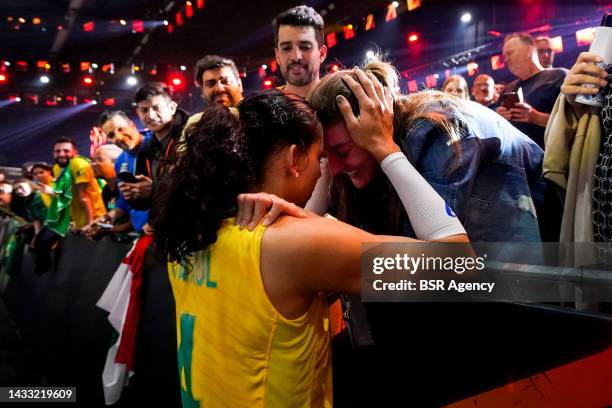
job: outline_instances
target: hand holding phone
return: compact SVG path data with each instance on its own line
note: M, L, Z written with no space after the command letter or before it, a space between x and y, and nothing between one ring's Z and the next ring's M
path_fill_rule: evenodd
M117 174L117 178L121 181L127 183L137 183L139 180L130 172L120 172Z
M112 229L114 227L113 224L106 223L100 222L96 222L96 225L103 229Z
M509 92L511 93L506 93L502 94L501 98L502 100L501 105L507 109L512 109L517 103L521 102L519 98L518 93L514 92Z

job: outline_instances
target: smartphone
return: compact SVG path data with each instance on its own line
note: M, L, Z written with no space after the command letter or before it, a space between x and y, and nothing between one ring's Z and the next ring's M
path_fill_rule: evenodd
M113 227L113 225L108 223L96 222L96 225L103 229L112 229Z
M137 183L139 180L130 172L120 172L117 174L117 178L121 181L127 183Z
M519 95L517 92L512 92L508 93L505 93L501 95L502 100L501 105L507 109L510 109L514 107L517 103L521 102Z

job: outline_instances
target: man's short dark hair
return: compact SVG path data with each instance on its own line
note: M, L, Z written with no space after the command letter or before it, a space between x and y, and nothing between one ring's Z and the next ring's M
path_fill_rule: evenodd
M203 86L202 80L202 76L205 71L218 68L225 67L230 67L235 77L236 81L240 80L239 72L234 61L228 58L223 57L218 55L206 55L197 61L195 69L195 81L198 86L201 87Z
M313 27L318 45L320 47L324 44L323 40L324 34L324 21L321 15L312 8L304 5L300 5L292 8L281 13L274 19L272 23L274 31L274 46L278 47L278 34L280 25L297 26L308 26Z
M106 110L100 115L99 122L99 126L103 126L106 122L116 116L120 116L127 120L129 123L130 119L123 111L119 110Z
M525 32L516 32L518 33L514 33L507 35L504 39L503 44L504 44L508 41L514 38L517 38L526 45L528 45L535 46L535 42L533 37L529 33Z
M134 97L134 102L137 103L146 100L151 97L162 95L166 96L168 99L173 100L173 93L171 89L166 85L162 83L158 82L149 82L144 85L137 90Z
M77 147L76 143L73 139L66 137L61 137L55 140L57 141L54 142L54 146L61 143L70 143L76 151Z

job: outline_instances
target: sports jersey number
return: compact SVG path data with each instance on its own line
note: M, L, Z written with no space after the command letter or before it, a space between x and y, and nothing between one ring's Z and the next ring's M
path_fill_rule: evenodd
M178 350L178 360L179 374L181 382L181 397L183 408L192 408L199 407L199 401L194 399L192 392L192 384L191 380L193 343L195 316L184 313L180 317L180 335L181 341ZM185 386L183 388L183 378Z

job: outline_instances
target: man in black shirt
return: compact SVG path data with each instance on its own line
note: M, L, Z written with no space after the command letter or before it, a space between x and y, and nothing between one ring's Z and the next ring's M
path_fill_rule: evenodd
M507 36L504 41L503 54L508 68L518 79L508 84L504 89L504 93L519 92L520 88L523 96L523 102L517 103L511 108L503 106L503 95L500 99L500 105L495 111L511 122L516 127L535 141L544 149L544 133L550 113L559 94L566 72L561 69L544 69L539 62L535 41L529 33L515 33Z

